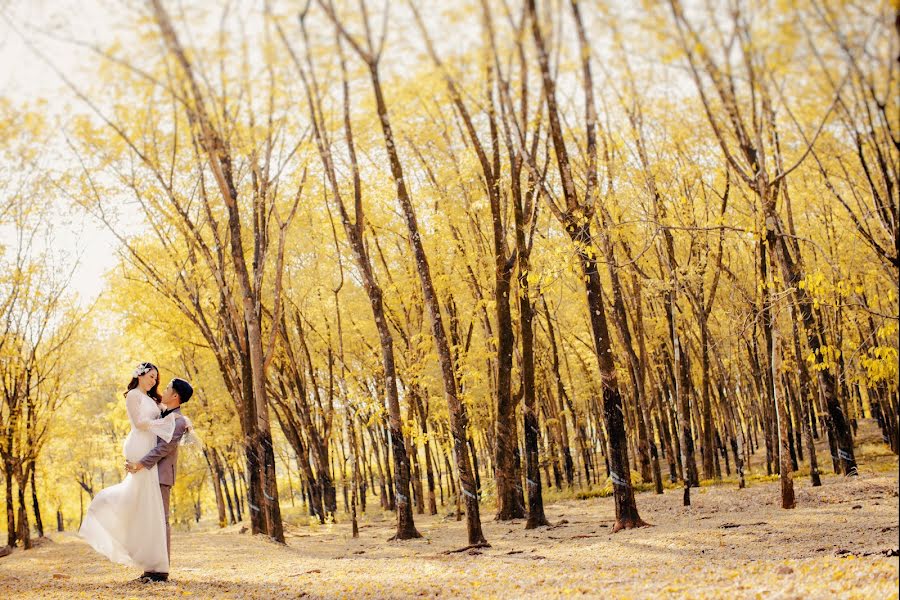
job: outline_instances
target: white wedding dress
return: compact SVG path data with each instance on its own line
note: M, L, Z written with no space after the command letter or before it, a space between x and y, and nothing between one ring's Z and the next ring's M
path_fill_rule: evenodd
M122 482L100 491L91 502L78 534L94 548L113 562L141 568L146 572L168 573L169 565L166 541L165 518L156 464L150 469L145 469L133 474L127 474ZM138 389L131 389L126 396L126 403L131 429L123 445L125 459L134 462L140 461L156 444L158 437L170 442L175 428L175 415L171 414L159 420L160 410L152 399Z

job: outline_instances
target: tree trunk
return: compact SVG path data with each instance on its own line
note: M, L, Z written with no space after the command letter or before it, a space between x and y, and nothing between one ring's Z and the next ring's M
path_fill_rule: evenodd
M343 425L344 431L344 436L349 448L349 459L351 463L351 479L350 509L352 537L355 539L359 537L359 531L357 515L357 509L359 481L359 475L355 428L353 424L354 417L351 413L349 405L345 409Z
M783 280L793 291L802 323L807 336L808 345L816 361L818 382L834 431L836 445L842 473L846 475L858 475L851 433L846 416L841 406L834 374L821 350L828 347L827 336L821 317L817 317L813 310L813 305L808 292L802 284L804 277L789 249L780 219L775 211L774 200L769 200L765 194L761 194L765 210L767 234L772 239Z
M550 399L550 394L545 387L543 396L545 399L541 404L541 408L544 418L546 433L544 437L546 446L546 453L552 466L553 474L553 481L557 490L562 490L562 472L560 468L560 460L556 442L558 436L559 426L551 427L548 422L550 418L555 418L552 409L552 402ZM550 414L548 418L548 407L551 407ZM551 480L548 474L547 478L548 484Z
M497 404L494 470L497 488L498 506L496 520L511 520L525 517L525 513L521 483L521 473L516 457L517 451L516 401L511 392L512 358L514 342L511 317L509 296L510 292L511 267L506 259L501 240L496 239L500 234L495 226L495 294L497 329ZM500 219L499 214L494 214L492 221L497 224Z
M701 384L702 430L703 442L702 455L704 474L707 479L717 478L713 462L715 450L713 420L712 416L709 349L709 342L708 315L702 314L699 319L700 323Z
M225 459L217 457L219 470L218 477L228 509L229 523L233 525L237 523L240 519L240 516L236 517L235 508L237 502L237 498L232 499L232 495L229 491L228 483L222 463Z
M229 463L229 472L231 480L236 512L237 512L237 521L239 522L243 521L245 509L245 505L236 479L235 469Z
M675 449L669 424L669 412L666 408L666 403L664 399L664 392L661 388L655 396L657 411L657 430L661 435L669 470L669 475L670 483L676 483L679 471L677 460L678 454Z
M249 500L253 534L265 533L281 544L285 542L275 471L275 459L269 420L266 390L266 363L262 340L262 310L259 292L252 283L246 261L237 191L233 176L231 158L225 143L213 125L207 112L205 96L196 80L192 66L177 36L168 14L160 0L151 0L152 10L165 44L183 70L193 102L184 104L189 118L199 126L202 147L206 154L226 207L231 255L242 302L245 333L246 361L241 366L245 377L242 401L245 442L247 446L247 468L250 475ZM265 266L258 262L258 248L254 255L254 280L262 280L261 269ZM262 212L258 198L253 198L256 211Z
M226 525L226 517L225 506L221 484L220 468L217 463L217 459L213 453L215 450L208 450L204 448L203 452L207 462L216 499L219 528L224 528Z
M622 398L619 389L602 294L602 289L595 258L583 249L593 246L588 225L570 233L579 250L579 256L585 278L585 288L596 355L601 378L604 420L608 435L608 454L614 492L616 520L612 532L648 525L640 517L636 506L630 473Z
M417 514L424 514L424 496L418 448L411 435L406 442L409 463L411 464L413 477L412 478L411 486L415 496L416 510ZM411 426L415 421L415 408L414 404L410 399L407 404L407 421Z
M13 466L10 460L4 460L5 482L5 503L7 515L7 530L8 534L7 541L7 545L12 548L16 546L17 542L17 535L15 515L15 509L13 491Z
M32 495L32 506L35 519L35 526L37 531L38 537L44 537L44 529L36 490L35 479L35 473L36 469L33 463L30 469L30 483Z
M416 388L408 385L409 401L415 408L422 434L425 457L426 471L426 477L428 489L428 514L433 515L437 514L437 509L435 493L434 459L431 448L431 436L429 432L427 417L427 409L422 397L421 392ZM443 500L443 491L441 488L441 496Z
M32 548L31 534L27 511L26 494L27 481L23 473L19 472L16 477L18 493L18 527L17 538L21 540L23 549L28 550ZM22 466L16 466L21 470Z
M667 315L670 329L669 333L673 344L673 356L672 377L675 388L675 402L677 409L677 425L679 432L679 443L681 455L681 472L683 484L683 505L688 507L691 503L690 494L690 486L699 484L694 453L693 436L691 430L691 417L687 386L689 381L685 375L687 371L684 365L681 338L678 332L675 316L676 310L674 298L674 293L669 292Z
M528 516L525 528L529 529L549 525L544 510L541 484L539 446L540 425L537 414L534 362L534 340L533 325L534 313L529 294L528 276L530 267L526 245L521 203L514 197L519 278L519 310L521 329L523 415L525 444L526 483L528 503Z
M384 456L385 473L388 510L395 511L396 507L397 499L395 495L394 478L392 473L390 456L391 444L387 428L382 425L378 427L379 439ZM408 497L404 500L408 502Z
M454 450L462 489L465 496L468 539L470 545L486 543L481 527L477 493L470 465L466 443L468 424L467 410L458 397L452 357L441 312L413 206L409 196L380 81L377 62L367 60L376 101L376 109L382 129L392 175L412 246L415 262L423 293L423 297L431 319L432 331L437 348L445 396L449 408Z
M552 414L558 424L560 450L562 454L561 459L567 485L572 488L574 481L574 466L572 456L568 423L565 413L566 409L565 402L566 392L560 371L560 365L558 348L549 310L546 300L542 299L550 344L553 370L553 379L556 383L556 402L552 406ZM548 394L548 400L554 396Z
M770 366L773 385L773 395L775 402L779 447L779 459L781 490L782 508L791 510L796 506L792 475L792 468L789 445L789 434L787 426L787 422L790 417L788 411L785 395L778 392L777 383L780 379L780 351L777 333L773 331L773 342Z
M644 373L637 354L634 348L621 281L619 277L614 248L608 236L601 233L599 237L607 263L612 290L614 323L619 331L622 343L629 365L629 372L635 400L634 406L636 414L637 436L638 444L637 448L642 482L647 483L652 480L652 474L649 444L644 416L644 409L646 392L645 388ZM601 209L602 222L607 226L607 217L605 209Z

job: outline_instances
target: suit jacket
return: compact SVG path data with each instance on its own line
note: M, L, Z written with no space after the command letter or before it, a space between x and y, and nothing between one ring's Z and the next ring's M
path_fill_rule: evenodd
M171 440L167 442L158 436L156 446L139 461L145 468L150 469L154 465L158 465L158 475L160 485L174 486L176 472L176 466L179 443L185 431L187 423L180 413L180 407L171 411L175 416L175 427Z

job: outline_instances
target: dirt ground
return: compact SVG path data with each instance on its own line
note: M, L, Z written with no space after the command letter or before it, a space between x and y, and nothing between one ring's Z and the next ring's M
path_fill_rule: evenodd
M797 509L781 510L778 481L753 482L743 491L728 483L693 490L693 507L681 507L681 490L668 490L661 496L644 492L636 497L641 515L652 527L610 534L614 513L613 498L558 501L545 507L553 527L525 531L524 521L494 522L487 506L483 510L484 531L491 548L448 554L444 552L465 546L465 523L443 515L415 517L423 540L386 542L392 534L391 519L363 521L359 540L351 539L349 524L289 528L287 547L239 532L238 528L173 535L173 575L168 583L142 584L133 581L139 572L107 562L71 533L54 534L31 552L16 551L0 561L0 598L296 598L397 598L414 597L553 598L575 596L611 598L658 597L705 598L898 598L898 477L896 457L882 455L875 463L861 465L859 478L824 476L822 487L812 489L806 476L795 479Z

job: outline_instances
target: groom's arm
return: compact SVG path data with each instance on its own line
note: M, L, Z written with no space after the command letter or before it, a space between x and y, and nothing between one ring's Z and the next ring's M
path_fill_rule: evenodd
M160 438L157 442L156 446L145 455L139 462L144 468L149 469L176 449L186 429L186 422L183 418L176 420L174 431L171 440L167 442Z

